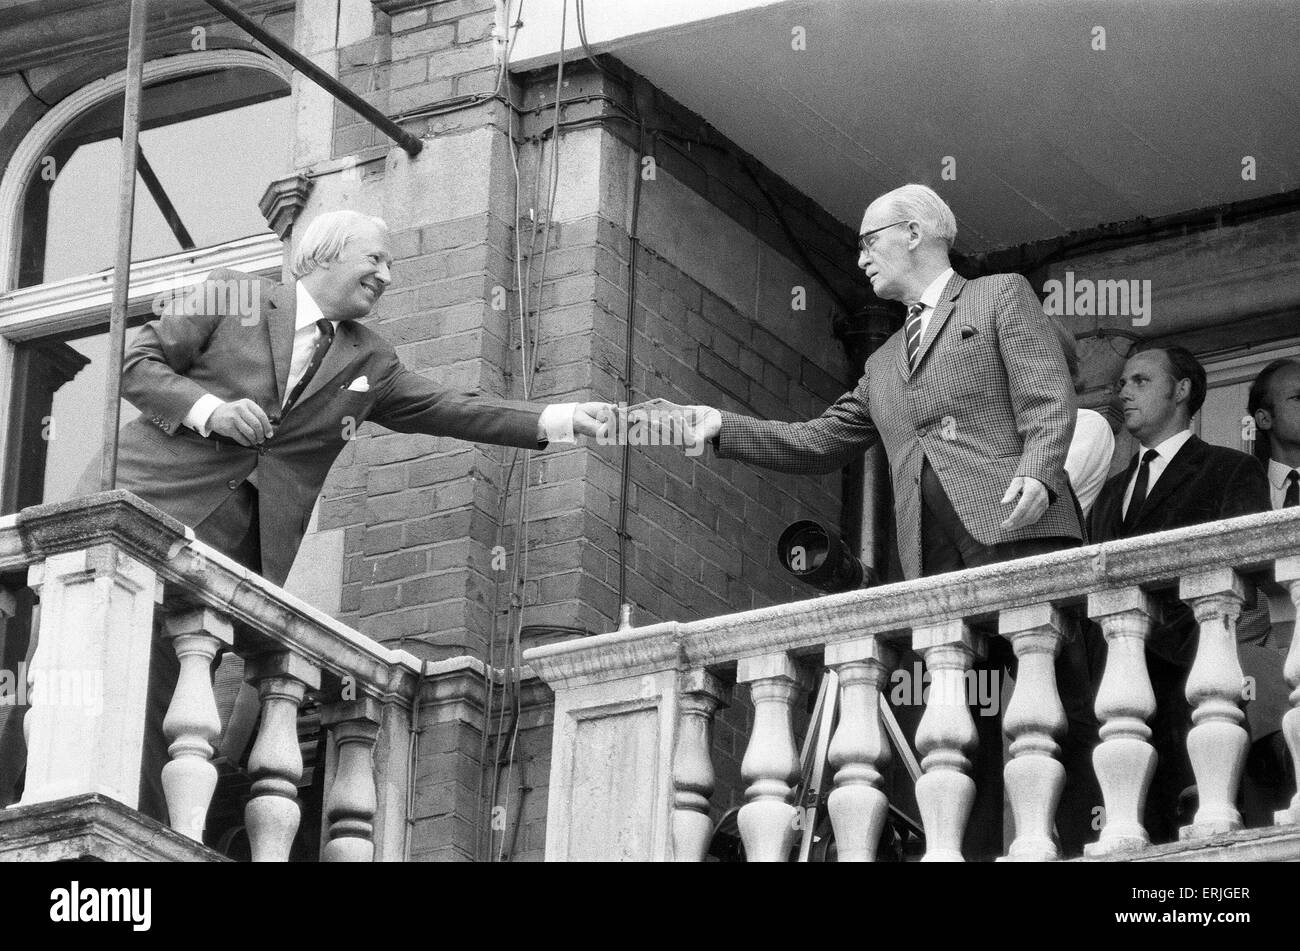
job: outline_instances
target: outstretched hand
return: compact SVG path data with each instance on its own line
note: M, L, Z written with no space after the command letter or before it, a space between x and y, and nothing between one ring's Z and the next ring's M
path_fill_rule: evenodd
M702 405L683 405L660 399L652 399L628 408L629 424L640 419L659 445L682 444L687 456L695 456L703 452L704 443L716 437L721 431L721 414L716 408Z
M576 405L573 417L574 434L592 436L602 439L607 438L615 421L617 410L614 404L601 402L587 402Z

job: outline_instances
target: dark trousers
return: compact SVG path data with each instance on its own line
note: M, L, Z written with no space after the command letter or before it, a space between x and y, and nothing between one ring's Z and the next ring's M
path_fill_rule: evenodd
M1091 752L1098 740L1091 672L1104 662L1104 647L1086 633L1087 624L1077 635L1066 640L1056 661L1058 689L1067 717L1067 734L1061 741L1060 758L1067 777L1057 815L1057 830L1064 855L1079 853L1091 830L1093 808L1102 802L1091 763ZM982 544L968 533L927 459L922 465L922 546L923 574L927 576L1039 555L1080 545L1080 540L1064 537L1037 538L991 545ZM1002 716L999 700L998 713L988 716L976 706L971 707L979 745L973 761L972 776L976 785L976 796L963 841L963 852L969 859L988 860L1003 854ZM975 662L976 676L1000 685L1003 674L1015 675L1016 661L1010 643L1001 637L989 637L987 658Z
M170 642L164 642L156 630L151 655L140 791L140 811L166 824L168 819L161 781L161 771L169 759L168 744L162 729L163 720L175 689L179 672L179 662ZM197 538L253 571L261 572L258 491L245 480L208 518L194 528Z

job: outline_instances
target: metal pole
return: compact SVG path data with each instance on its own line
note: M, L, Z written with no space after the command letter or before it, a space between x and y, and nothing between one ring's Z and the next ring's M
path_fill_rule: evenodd
M148 0L131 0L126 84L124 98L121 169L118 208L118 228L110 320L103 447L101 461L101 488L106 491L115 488L120 412L120 394L130 273L141 104L143 62Z
M210 5L297 70L356 112L401 146L410 156L415 157L421 152L423 145L420 139L408 132L378 109L292 48L267 31L226 0L204 0Z

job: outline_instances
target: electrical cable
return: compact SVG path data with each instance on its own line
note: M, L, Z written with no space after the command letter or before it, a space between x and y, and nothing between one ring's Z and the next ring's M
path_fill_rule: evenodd
M523 589L527 573L527 504L532 452L523 449L519 503L515 527L514 555L510 586L510 652L505 686L509 692L502 695L502 716L505 712L507 695L511 714L510 739L507 745L504 815L509 817L511 795L510 778L513 774L521 708L521 679L522 675L521 638L525 593ZM532 252L529 257L529 267L520 287L521 381L525 401L531 399L533 378L537 367L537 329L539 325L551 226L559 174L559 135L553 135L547 209L542 227L542 264L539 272L536 308L530 329L527 318L530 293ZM561 12L560 52L556 75L555 98L558 104L562 94L564 67L564 44L567 21L567 0ZM495 805L499 789L502 784L500 753L494 759L491 802ZM508 494L518 456L517 452L512 459L503 491ZM506 840L504 833L494 860L504 860ZM516 269L518 281L519 250L517 241L518 217L516 213ZM516 173L516 208L521 183ZM497 743L499 752L502 736L498 722ZM539 154L537 172L538 178L544 156ZM537 222L534 214L533 243L537 236ZM557 106L554 123L558 124L560 111Z

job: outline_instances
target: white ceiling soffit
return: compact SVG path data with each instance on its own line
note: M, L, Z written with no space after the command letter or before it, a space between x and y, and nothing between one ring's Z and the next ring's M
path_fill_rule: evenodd
M1300 186L1300 0L1109 0L1063 3L1058 0L804 0L800 2L744 2L740 0L584 0L588 41L596 51L611 53L692 110L854 229L871 197L909 180L932 184L950 201L959 221L959 250L977 252L1014 245L1104 223L1259 197ZM557 60L563 0L528 0L511 61L516 72ZM571 1L565 31L566 59L581 55ZM1254 181L1242 178L1246 158L1253 160Z

